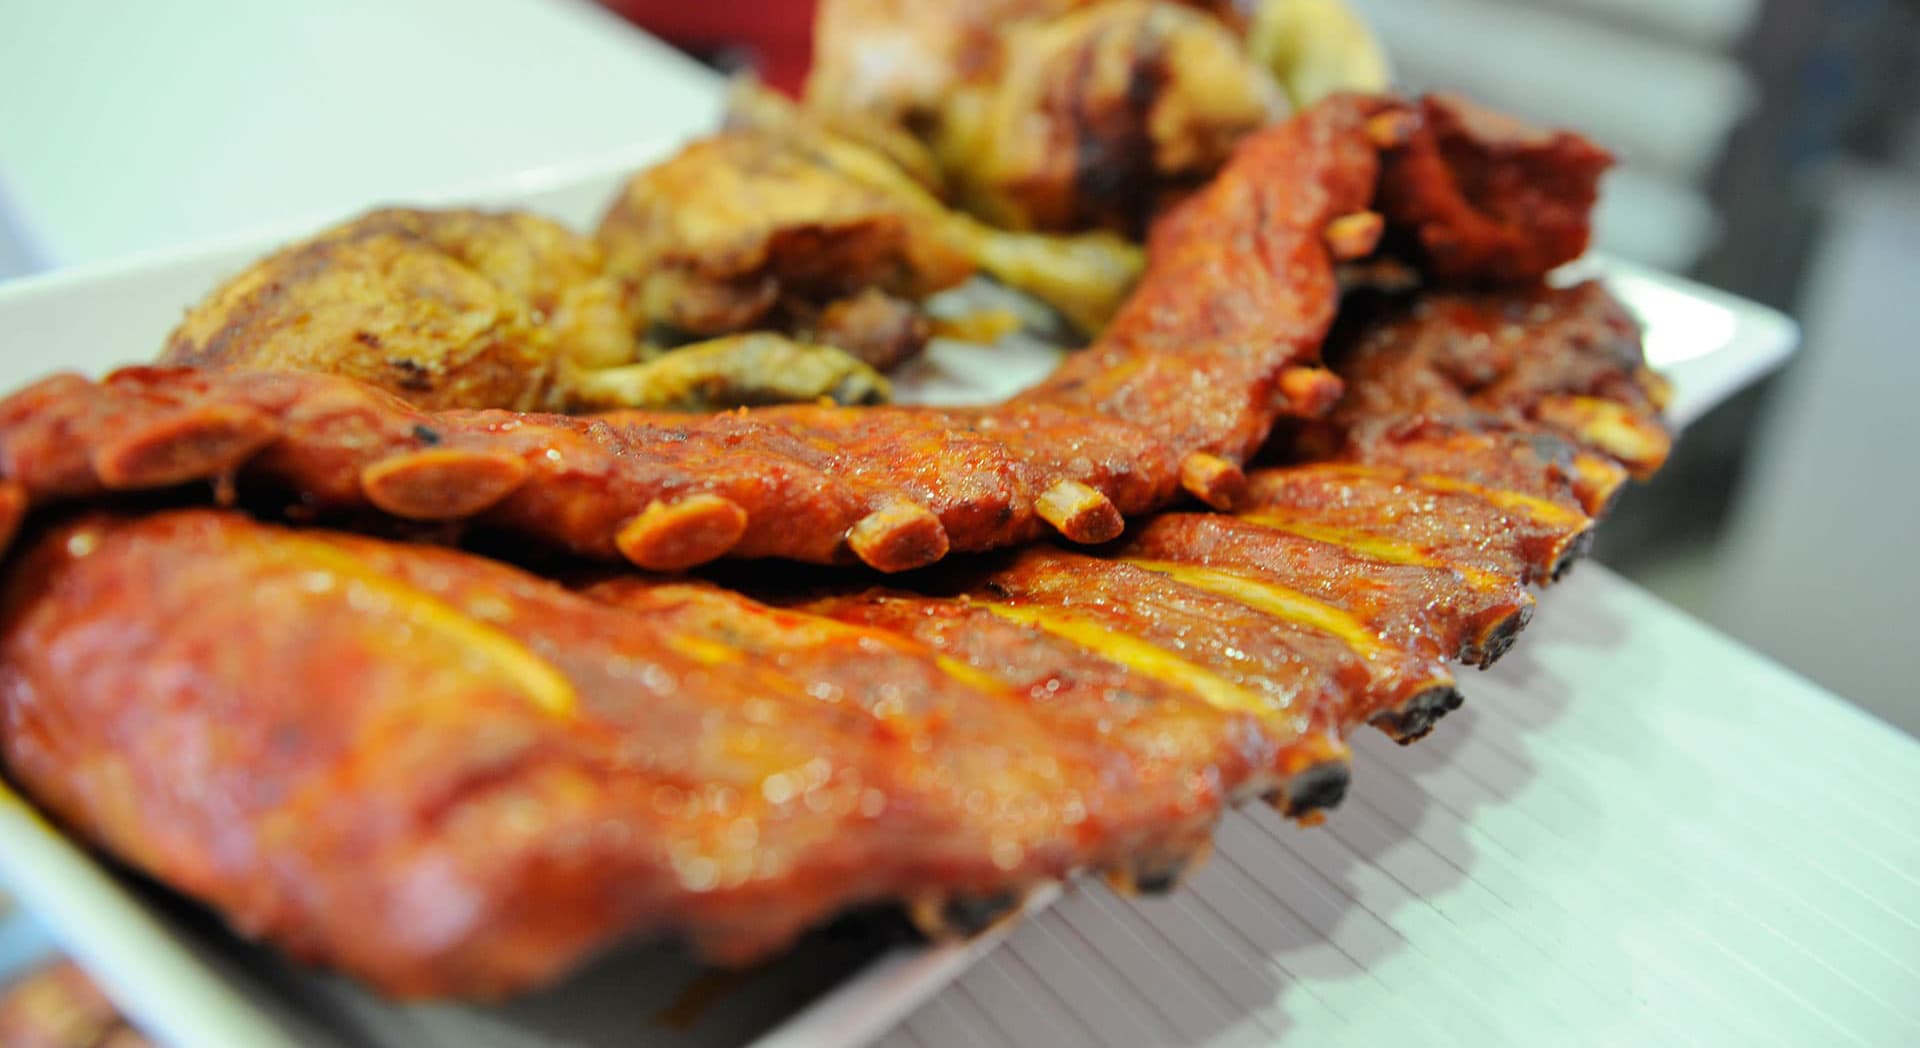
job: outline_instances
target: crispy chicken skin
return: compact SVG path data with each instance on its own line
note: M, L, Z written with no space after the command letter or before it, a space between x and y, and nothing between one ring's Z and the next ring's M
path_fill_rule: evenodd
M1208 5L1245 34L1247 48L1256 63L1276 76L1295 106L1303 107L1344 91L1386 91L1394 80L1385 50L1346 0L1226 0Z
M874 368L844 350L765 332L707 341L672 359L635 360L648 352L630 331L624 291L604 275L600 249L591 241L533 214L388 209L371 213L285 249L249 267L190 311L163 351L160 362L210 369L313 371L347 376L397 394L418 407L571 412L625 408L702 411L747 405L828 399L845 405L886 400L890 387ZM862 312L839 311L834 335L879 354L900 353L900 320L870 307Z
M1202 12L1153 0L1114 0L1081 8L1054 19L1011 22L997 36L999 61L991 76L967 79L943 102L932 143L959 203L993 223L1019 229L1063 230L1103 227L1138 236L1163 203L1196 187L1221 166L1240 137L1286 114L1285 96L1269 75L1252 61L1233 32Z
M858 296L884 295L906 306L982 272L1038 298L1088 334L1103 326L1140 272L1139 248L1111 235L1046 236L997 230L950 208L881 150L846 135L839 126L747 82L733 92L729 128L632 177L603 220L598 233L613 275L627 289L631 320L641 330L710 335L764 326L840 346L874 364L898 334L898 322L871 309L846 314Z
M1177 3L1159 0L827 0L817 14L815 62L804 94L808 109L921 168L926 164L900 141L923 142L953 200L991 222L1016 229L1063 230L1107 228L1138 236L1158 211L1220 169L1238 138L1288 112L1288 94L1300 108L1341 91L1383 91L1389 86L1385 61L1366 28L1339 0Z
M615 287L602 276L600 251L591 241L532 214L390 209L373 212L284 249L241 273L191 310L169 339L160 361L177 365L314 370L343 374L397 393L424 407L498 407L519 410L554 410L565 406L574 374L631 362L635 352Z
M1080 229L1099 226L1138 234L1163 195L1191 187L1218 168L1238 137L1286 113L1285 95L1267 72L1256 65L1228 26L1192 8L1144 0L1079 3L1066 0L1023 0L954 4L919 0L854 0L823 4L816 30L816 61L806 89L807 107L825 113L861 113L923 132L957 200L993 223L1021 229Z
M642 331L657 324L699 336L741 331L804 302L819 306L870 288L895 296L917 299L964 281L975 269L965 250L948 235L937 216L902 207L897 193L844 172L822 151L805 149L791 140L752 131L731 131L693 143L676 155L633 176L603 220L597 233L612 272L629 287L633 326Z
M1357 438L1314 460L1256 471L1238 514L1161 513L1120 544L1091 555L1043 546L937 569L885 590L848 580L760 601L704 583L626 575L584 580L576 590L464 552L257 523L229 510L87 515L40 532L0 579L0 750L9 774L55 817L111 855L213 906L236 928L402 996L496 996L548 982L629 935L680 935L712 959L745 963L848 906L898 901L931 933L964 933L1013 908L1035 886L1090 867L1138 889L1166 889L1198 856L1223 805L1260 796L1301 817L1338 802L1347 780L1347 734L1369 723L1407 742L1461 701L1448 661L1487 664L1504 653L1533 611L1527 583L1552 581L1580 552L1604 499L1578 461L1609 463L1610 436L1535 418L1535 405L1577 388L1650 425L1655 407L1629 328L1590 337L1611 306L1598 289L1518 290L1479 303L1487 315L1525 315L1536 342L1504 394L1473 399L1509 358L1488 339L1464 339L1443 357L1430 347L1461 327L1455 309L1380 310L1343 339L1350 405L1332 417Z
M814 60L805 89L806 101L827 111L867 114L896 126L922 123L960 81L992 72L999 36L1014 26L1057 19L1113 0L823 0L816 18ZM1249 50L1283 82L1301 61L1337 59L1355 68L1352 75L1298 101L1304 106L1341 91L1381 91L1387 89L1386 61L1364 26L1343 0L1170 0L1164 6L1180 6L1207 13L1235 33L1247 35Z
M960 4L938 0L825 0L818 8L814 30L814 57L803 94L808 108L827 113L861 113L886 123L909 128L932 121L946 98L968 75L990 73L996 58L996 32L1014 22L1055 17L1081 6L1090 0L976 0Z

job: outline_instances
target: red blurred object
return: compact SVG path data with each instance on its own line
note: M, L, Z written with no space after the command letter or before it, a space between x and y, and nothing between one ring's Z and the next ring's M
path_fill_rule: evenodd
M599 0L604 6L680 48L709 60L740 51L765 82L790 94L797 94L810 64L812 27L816 0L728 0L714 4L684 0Z

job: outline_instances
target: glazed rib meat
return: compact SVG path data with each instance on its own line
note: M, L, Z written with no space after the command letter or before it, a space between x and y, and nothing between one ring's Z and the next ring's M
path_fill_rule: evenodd
M636 933L683 933L707 956L739 962L763 955L835 911L880 900L906 900L930 923L1083 867L1191 851L1228 797L1280 787L1285 770L1318 755L1320 743L1288 737L1258 719L1107 668L1069 676L1093 656L1004 636L1004 671L946 661L904 636L757 605L735 594L695 583L612 582L589 597L471 554L257 524L233 513L189 510L135 518L90 517L52 531L11 571L0 651L6 768L53 813L133 865L217 906L235 927L401 995L492 995L548 981L598 947Z
M1663 464L1672 440L1658 416L1666 396L1665 383L1643 363L1636 320L1596 282L1569 287L1486 293L1437 293L1380 305L1351 340L1338 340L1328 350L1353 391L1318 429L1323 441L1363 448L1413 420L1491 420L1535 425L1571 442L1612 457L1638 477L1648 476Z
M924 566L954 551L980 551L1023 543L1052 531L1083 544L1113 539L1127 516L1154 511L1185 491L1220 509L1243 495L1242 468L1278 418L1324 412L1340 383L1315 363L1338 298L1333 264L1371 252L1383 228L1370 206L1381 167L1391 176L1422 120L1416 110L1387 99L1339 97L1245 140L1222 175L1157 227L1142 283L1098 341L1043 384L1003 405L966 409L846 409L795 407L703 417L625 412L589 418L464 411L427 412L346 379L315 374L132 369L98 382L58 376L0 403L0 479L33 503L211 479L292 494L304 510L374 512L408 520L471 521L576 553L675 571L727 555L835 563L858 561L887 572ZM1528 272L1584 244L1555 223L1537 246L1521 221L1516 249L1479 260L1501 273ZM1506 155L1494 149L1460 172L1433 166L1406 178L1496 182L1510 174ZM1414 212L1404 235L1426 242L1469 214ZM1595 171L1582 168L1562 181L1586 194Z
M1337 803L1347 783L1345 735L1367 723L1408 741L1461 701L1448 662L1497 659L1533 610L1526 583L1551 579L1593 525L1567 462L1606 455L1606 440L1541 428L1524 397L1463 404L1473 386L1416 364L1461 326L1457 310L1383 309L1335 348L1336 367L1353 367L1346 433L1395 430L1363 405L1386 403L1407 426L1477 435L1408 466L1392 438L1341 445L1327 459L1257 470L1239 514L1163 513L1098 555L1045 546L942 567L900 586L747 597L704 582L614 576L573 589L464 552L257 523L229 510L86 516L43 532L8 571L0 598L0 742L8 773L70 828L117 858L217 908L234 927L400 995L493 996L549 982L601 948L634 935L678 934L712 959L743 963L847 907L898 901L929 931L966 932L1011 909L1034 887L1089 868L1141 889L1165 889L1199 853L1223 805L1260 795L1301 817ZM1491 316L1522 308L1538 343L1489 369L1546 398L1580 387L1651 428L1653 391L1626 329L1613 341L1570 337L1580 317L1615 309L1601 290L1523 290L1476 300ZM1544 442L1556 457L1520 470L1508 463Z
M1380 192L1381 208L1396 227L1415 231L1413 252L1423 268L1441 280L1516 284L1534 280L1584 250L1600 174L1613 163L1611 155L1578 135L1534 128L1455 96L1428 96L1418 103L1418 118L1409 121L1407 142L1385 171Z

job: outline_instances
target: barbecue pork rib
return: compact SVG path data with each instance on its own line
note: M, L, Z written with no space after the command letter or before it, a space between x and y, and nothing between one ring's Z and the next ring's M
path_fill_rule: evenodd
M1367 723L1410 741L1461 700L1448 662L1489 663L1505 651L1534 608L1526 586L1562 572L1611 494L1594 480L1614 433L1534 420L1538 404L1573 394L1613 405L1643 436L1662 435L1634 333L1601 289L1584 285L1386 306L1333 348L1335 367L1352 368L1349 402L1304 450L1328 458L1259 470L1238 514L1164 513L1098 554L1044 546L942 565L896 586L745 596L704 582L628 576L584 580L574 589L465 552L258 523L230 510L83 516L40 533L0 582L0 751L9 774L70 829L126 863L216 908L235 928L401 996L495 996L549 982L605 946L635 935L676 934L716 961L747 962L845 908L897 901L932 934L974 931L1039 886L1090 868L1138 889L1165 889L1200 854L1224 805L1259 796L1300 817L1337 803L1347 783L1347 734ZM1492 318L1528 317L1512 353L1463 371Z
M715 960L748 962L844 908L900 899L933 922L1082 869L1190 854L1229 797L1270 791L1340 755L1334 740L1291 732L1260 705L1225 710L1173 683L1127 673L1074 646L1009 630L990 669L944 657L900 634L767 607L705 584L631 580L584 595L493 561L450 550L263 525L231 512L187 509L140 517L82 517L37 541L10 574L0 646L6 768L52 814L133 866L217 907L236 928L399 995L495 995L550 981L598 948L632 934L681 934Z
M1336 398L1340 382L1316 364L1339 297L1334 263L1370 253L1382 235L1381 204L1388 234L1427 245L1495 223L1507 236L1449 275L1518 276L1572 256L1584 244L1585 226L1569 231L1606 157L1589 146L1554 172L1567 207L1507 213L1497 192L1488 216L1473 211L1485 188L1537 173L1531 153L1487 142L1396 175L1425 132L1427 109L1384 98L1340 96L1244 140L1220 176L1157 224L1143 281L1099 339L1042 384L1002 405L968 409L786 407L708 417L628 412L585 418L474 411L429 412L344 378L295 373L128 369L99 382L59 375L0 403L0 481L32 503L204 481L290 491L307 510L376 512L407 520L471 521L578 554L677 571L726 555L868 565L889 572L924 566L949 553L1014 546L1054 532L1081 544L1114 539L1127 517L1164 507L1183 490L1217 508L1231 508L1245 492L1244 464L1282 416L1317 416ZM1431 195L1460 207L1401 206L1375 192L1384 166L1388 181L1442 180Z

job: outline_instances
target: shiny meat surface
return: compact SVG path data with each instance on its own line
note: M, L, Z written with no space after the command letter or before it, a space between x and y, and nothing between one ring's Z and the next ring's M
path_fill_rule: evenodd
M634 936L679 935L712 960L744 964L846 908L896 902L931 934L964 934L1012 910L1033 887L1091 868L1139 890L1165 890L1200 856L1223 805L1259 796L1303 818L1337 803L1347 783L1347 734L1368 723L1409 742L1462 700L1448 661L1487 664L1504 653L1533 610L1527 582L1547 583L1577 555L1593 523L1569 474L1511 465L1530 438L1564 439L1431 395L1415 426L1474 438L1356 444L1330 459L1256 470L1238 514L1164 513L1095 555L1044 546L946 565L883 589L835 580L827 589L754 598L704 582L632 576L590 578L574 589L465 552L258 523L233 511L90 514L37 532L0 586L0 750L9 774L62 823L119 859L216 908L235 928L401 996L495 996L551 982L602 948ZM1583 309L1578 296L1546 296L1537 362L1576 377L1584 366L1553 311ZM1374 387L1430 378L1415 368L1355 367L1350 403L1402 406L1420 394ZM1357 408L1336 415L1355 432L1386 421ZM1414 311L1412 325L1452 323L1442 311ZM1640 417L1650 404L1622 394L1621 411ZM1419 334L1379 342L1413 355Z
M1393 105L1370 99L1344 98L1315 108L1285 125L1293 134L1262 134L1246 139L1219 178L1157 225L1149 246L1149 268L1133 295L1094 345L1068 359L1055 374L1019 398L1140 420L1170 442L1238 462L1252 454L1280 414L1318 415L1338 392L1338 383L1300 371L1275 369L1275 345L1320 345L1339 298L1325 232L1336 219L1366 211L1377 175L1380 151L1368 136L1367 123ZM1313 235L1288 237L1248 236L1249 228L1312 230ZM1193 297L1195 288L1209 289L1204 301ZM1306 192L1286 192L1285 186L1313 187ZM1313 359L1313 355L1295 355L1290 364Z
M128 862L217 907L236 928L401 995L495 995L550 980L599 947L634 934L681 933L710 958L739 962L765 955L834 911L898 899L938 913L954 900L1005 897L1079 869L1192 850L1229 795L1278 786L1285 771L1322 753L1326 744L1171 688L1136 687L1107 673L1045 685L944 659L903 635L771 608L702 584L620 580L579 595L507 566L454 551L261 525L229 512L192 510L129 518L91 517L51 530L9 574L0 644L5 766L50 812Z
M1608 454L1641 477L1660 468L1670 448L1672 438L1658 418L1666 394L1665 383L1644 365L1635 319L1595 281L1566 288L1539 288L1531 292L1435 293L1383 305L1358 330L1360 337L1336 338L1327 351L1354 390L1325 423L1361 443L1416 418L1481 416L1537 425L1568 440Z
M36 500L168 486L237 473L249 489L293 491L311 512L371 511L409 520L467 520L534 538L549 547L663 571L690 567L726 554L832 563L858 560L883 570L904 570L937 560L951 549L976 550L1028 541L1052 527L1079 541L1105 541L1119 532L1122 512L1146 512L1172 497L1179 463L1164 446L1126 423L1034 405L995 410L785 408L701 416L626 413L595 418L488 412L425 413L349 379L299 373L134 370L94 385L76 377L50 379L0 404L0 471Z
M1355 546L1377 541L1377 555L1396 563L1439 563L1530 583L1546 582L1581 551L1590 519L1583 513L1528 493L1467 484L1448 475L1420 474L1394 467L1328 464L1258 471L1250 480L1249 498L1241 514L1259 524L1305 537ZM1470 459L1460 465L1478 468Z
M1538 129L1451 95L1422 98L1406 146L1388 162L1381 186L1381 208L1392 224L1417 231L1412 248L1422 267L1443 281L1519 283L1535 280L1584 251L1600 176L1613 162L1612 155L1576 134Z
M1382 643L1419 655L1485 665L1494 660L1532 613L1534 602L1517 571L1499 572L1475 566L1433 545L1417 557L1394 558L1392 550L1343 543L1335 521L1317 520L1305 527L1318 537L1286 530L1282 522L1255 509L1243 516L1169 513L1155 517L1126 543L1120 555L1136 560L1188 564L1240 574L1339 609Z

